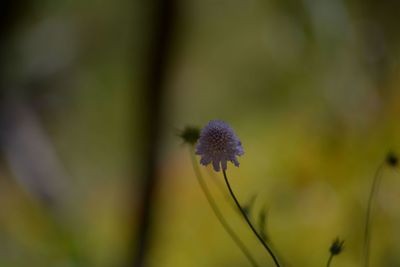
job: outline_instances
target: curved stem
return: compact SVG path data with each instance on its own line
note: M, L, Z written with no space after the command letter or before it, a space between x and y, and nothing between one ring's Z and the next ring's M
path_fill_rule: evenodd
M325 266L330 267L330 265L334 255L332 254L330 254L330 257L328 259L327 265Z
M378 191L379 185L381 178L381 174L384 163L382 163L377 169L375 173L371 189L368 200L367 209L365 228L364 235L364 267L369 267L370 242L371 238L371 229L370 231L371 226L372 212L373 205L373 201Z
M191 149L191 158L194 171L198 182L213 212L224 229L250 262L254 267L259 267L257 263L253 257L250 252L241 240L227 222L222 214L210 192L207 185L204 180L199 169L194 156L193 149Z
M222 170L225 181L231 196L233 199L236 205L246 222L252 231L263 246L267 251L272 258L274 262L277 267L281 267L277 259L272 250L265 241L260 235L255 228L251 222L242 208L233 191L231 187L225 171L226 170Z

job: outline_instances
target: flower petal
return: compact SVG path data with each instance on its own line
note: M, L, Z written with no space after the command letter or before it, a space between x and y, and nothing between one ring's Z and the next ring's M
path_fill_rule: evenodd
M227 167L227 161L225 160L223 160L221 161L222 169L226 171Z
M232 162L232 164L233 162L235 166L238 167L239 165L239 163L236 157L235 157L231 160Z
M201 157L200 163L205 166L211 163L212 159L209 157L205 155Z
M212 164L215 171L219 172L220 170L220 162L218 161L213 161Z

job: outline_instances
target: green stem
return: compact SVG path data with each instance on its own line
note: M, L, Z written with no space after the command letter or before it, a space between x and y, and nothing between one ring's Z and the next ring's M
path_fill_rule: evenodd
M370 242L371 238L371 224L373 208L373 201L378 191L379 186L381 178L381 174L384 164L383 162L377 169L375 173L371 189L369 196L367 207L366 221L365 225L364 238L364 267L369 267Z
M231 187L225 171L226 170L222 170L225 181L231 196L233 199L236 205L246 222L252 231L263 246L267 251L272 258L274 262L277 267L281 267L277 259L272 250L262 237L260 235L255 228L247 216L236 197Z
M250 252L241 240L227 222L222 214L215 201L209 189L202 176L197 164L196 160L194 156L193 149L191 149L191 154L190 152L193 167L197 180L213 212L217 218L224 229L250 262L254 267L258 267L257 263Z
M330 267L330 265L334 255L332 254L330 254L330 257L328 259L327 265L325 266Z

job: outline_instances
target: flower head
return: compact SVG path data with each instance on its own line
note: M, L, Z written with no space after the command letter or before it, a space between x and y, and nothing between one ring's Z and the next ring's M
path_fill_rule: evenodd
M330 248L330 253L333 255L337 255L341 253L343 249L344 241L345 240L339 240L341 239L337 238L332 242L332 244Z
M392 152L389 152L386 157L386 162L389 166L393 167L397 166L398 162L398 158L397 155Z
M183 130L178 133L178 136L181 137L181 138L185 144L193 145L196 143L200 136L200 129L196 127L192 126L186 126Z
M223 170L227 170L227 162L230 161L236 166L240 166L236 156L240 156L244 154L243 148L239 139L234 132L227 123L220 120L212 120L202 129L198 143L196 149L196 154L201 155L200 164L205 165L212 164L215 171L219 171L221 166Z

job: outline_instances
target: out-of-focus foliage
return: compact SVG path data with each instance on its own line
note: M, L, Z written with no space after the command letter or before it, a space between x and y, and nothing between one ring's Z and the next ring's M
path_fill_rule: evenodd
M179 1L177 27L170 59L163 108L164 124L162 150L158 163L158 172L162 178L158 191L148 264L153 267L249 266L246 260L223 231L207 205L194 177L187 149L176 135L176 130L188 125L204 126L211 119L227 120L242 141L245 153L240 159L240 168L229 166L227 172L242 203L258 194L251 211L255 222L261 210L267 207L266 232L268 239L288 266L324 266L329 255L329 246L336 235L345 239L346 248L331 264L345 267L360 266L366 203L375 170L389 151L400 152L400 85L398 20L400 7L395 1L287 0L217 0ZM151 35L149 2L105 1L37 1L28 7L7 42L6 51L1 51L7 79L4 81L15 124L7 143L0 174L0 266L116 266L123 263L131 250L128 239L132 226L128 210L142 203L131 203L141 192L139 185L133 193L130 188L143 178L130 172L140 168L141 155L131 150L141 145L138 134L143 91L142 72L148 62L144 56ZM371 266L398 266L400 262L400 207L400 174L386 168L379 191L372 227ZM222 176L208 168L201 168L227 217L264 266L271 262L219 188Z

